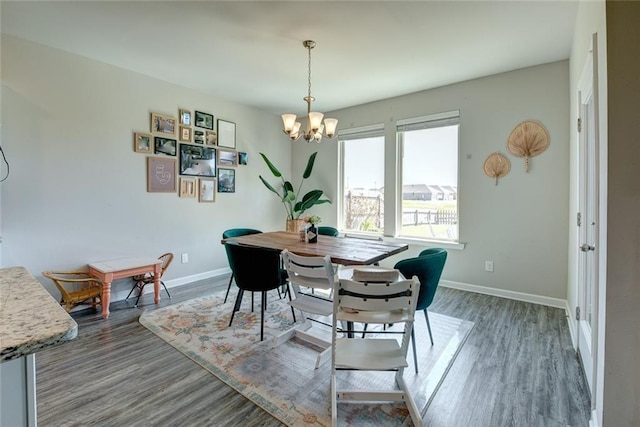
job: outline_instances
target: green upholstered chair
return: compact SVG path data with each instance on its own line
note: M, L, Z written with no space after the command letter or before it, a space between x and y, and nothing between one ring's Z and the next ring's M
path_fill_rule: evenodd
M431 343L433 346L433 339L427 309L433 301L447 257L447 250L440 248L429 248L424 250L416 257L403 260L396 263L394 267L400 271L407 278L417 276L421 284L416 308L416 312L420 310L424 312ZM418 373L417 356L415 337L415 332L412 330L412 336L413 350L415 365L415 372Z
M225 247L236 284L239 289L229 323L231 327L235 313L240 308L244 291L261 292L261 325L260 340L263 341L264 329L264 315L267 299L267 291L288 285L286 270L280 269L280 251L273 249L241 245L233 242L226 242ZM296 317L292 306L291 307L294 323ZM289 298L291 302L291 295L289 291Z
M235 228L231 229L223 231L222 238L224 239L243 236L245 235L258 234L262 233L262 231L256 229L248 228ZM232 272L229 282L224 301L226 304L228 296L234 276ZM229 255L227 251L227 256L229 259Z
M336 228L328 226L319 226L318 229L318 234L320 235L324 235L328 236L337 237L339 236L339 232Z

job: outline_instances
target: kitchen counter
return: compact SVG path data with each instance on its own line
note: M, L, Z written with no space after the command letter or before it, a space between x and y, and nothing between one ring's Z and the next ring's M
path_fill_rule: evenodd
M0 425L33 427L37 426L35 352L47 347L57 345L73 339L77 336L78 325L39 282L23 267L0 268L0 396Z

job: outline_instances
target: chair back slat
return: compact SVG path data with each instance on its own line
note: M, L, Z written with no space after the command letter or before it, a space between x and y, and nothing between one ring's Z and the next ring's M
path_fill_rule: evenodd
M295 281L295 276L301 276L307 278L323 279L324 281L331 280L333 283L334 270L329 256L321 257L306 257L297 255L285 250L283 253L283 261L291 279Z
M419 285L417 278L389 283L372 283L358 282L346 279L341 279L339 283L338 291L334 298L339 308L348 311L356 310L361 311L377 311L410 310L414 307L417 301Z

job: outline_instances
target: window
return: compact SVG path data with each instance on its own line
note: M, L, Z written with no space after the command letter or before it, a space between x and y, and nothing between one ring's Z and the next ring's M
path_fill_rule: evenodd
M397 136L402 155L401 175L398 191L401 209L397 218L399 236L404 237L443 240L458 240L458 147L459 111L397 121Z
M384 225L384 128L382 124L355 129L341 131L340 138L342 161L341 228L346 231L377 233L382 234Z

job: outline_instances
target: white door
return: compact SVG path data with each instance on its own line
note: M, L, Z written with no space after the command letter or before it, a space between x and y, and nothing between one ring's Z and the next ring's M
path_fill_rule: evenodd
M578 240L579 279L577 320L578 340L578 350L590 388L593 402L595 394L595 368L597 352L597 312L598 302L597 298L598 280L598 219L599 187L597 90L595 86L597 69L596 56L593 51L597 45L594 34L593 46L578 86L579 114L578 128L579 132L579 189Z

